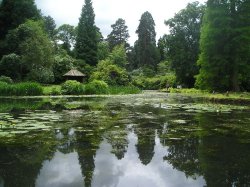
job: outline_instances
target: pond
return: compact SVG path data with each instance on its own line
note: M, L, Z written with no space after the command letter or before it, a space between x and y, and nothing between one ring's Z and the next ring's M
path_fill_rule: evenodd
M42 187L156 187L196 187L250 186L250 106L243 106L208 103L201 99L155 92L148 92L140 95L75 97L41 98L8 98L0 99L0 187L27 187L31 186Z

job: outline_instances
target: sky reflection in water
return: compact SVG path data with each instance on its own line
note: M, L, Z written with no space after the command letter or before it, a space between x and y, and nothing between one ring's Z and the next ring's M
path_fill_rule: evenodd
M199 177L195 180L191 178L186 178L184 173L173 169L172 165L168 164L167 161L163 161L163 157L168 154L167 147L163 147L160 143L159 137L155 139L154 156L148 165L143 165L140 160L136 149L137 137L133 132L128 135L129 144L127 151L123 159L118 160L116 156L111 153L112 148L110 144L105 140L101 143L100 147L97 151L95 159L95 168L92 183L92 187L166 187L197 187L204 186L205 182L203 178ZM77 152L66 154L56 152L52 160L50 161L45 161L36 182L36 187L64 187L69 186L73 187L84 186L84 183L78 158Z

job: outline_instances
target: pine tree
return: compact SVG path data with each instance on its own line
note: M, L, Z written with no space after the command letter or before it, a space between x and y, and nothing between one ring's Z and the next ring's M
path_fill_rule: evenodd
M92 65L96 65L98 60L97 49L98 39L97 32L97 28L95 25L95 16L91 0L85 0L85 5L83 6L81 16L79 20L78 29L77 33L75 49L77 58L82 59L88 64Z
M151 67L155 68L159 60L159 55L158 51L156 47L156 40L155 23L152 16L149 12L146 12L142 14L139 25L136 32L138 35L138 40L136 43L137 54L136 54L138 62L138 67Z
M125 20L120 18L114 23L116 24L111 25L112 29L111 33L107 36L107 40L109 44L111 50L116 46L123 44L125 44L125 46L129 46L127 42L128 42L129 35L128 28L125 23Z

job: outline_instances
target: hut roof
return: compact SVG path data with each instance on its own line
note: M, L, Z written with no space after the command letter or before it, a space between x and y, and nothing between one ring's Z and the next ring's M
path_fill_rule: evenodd
M79 71L75 69L73 69L71 70L62 76L65 76L78 77L85 77L86 75Z

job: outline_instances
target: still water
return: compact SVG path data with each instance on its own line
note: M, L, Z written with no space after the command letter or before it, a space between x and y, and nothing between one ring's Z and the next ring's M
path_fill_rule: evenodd
M234 186L245 187L250 186L250 106L225 105L208 103L198 98L191 98L178 95L170 95L159 93L146 93L148 94L105 97L90 97L1 99L0 106L0 187L91 187L213 187Z

